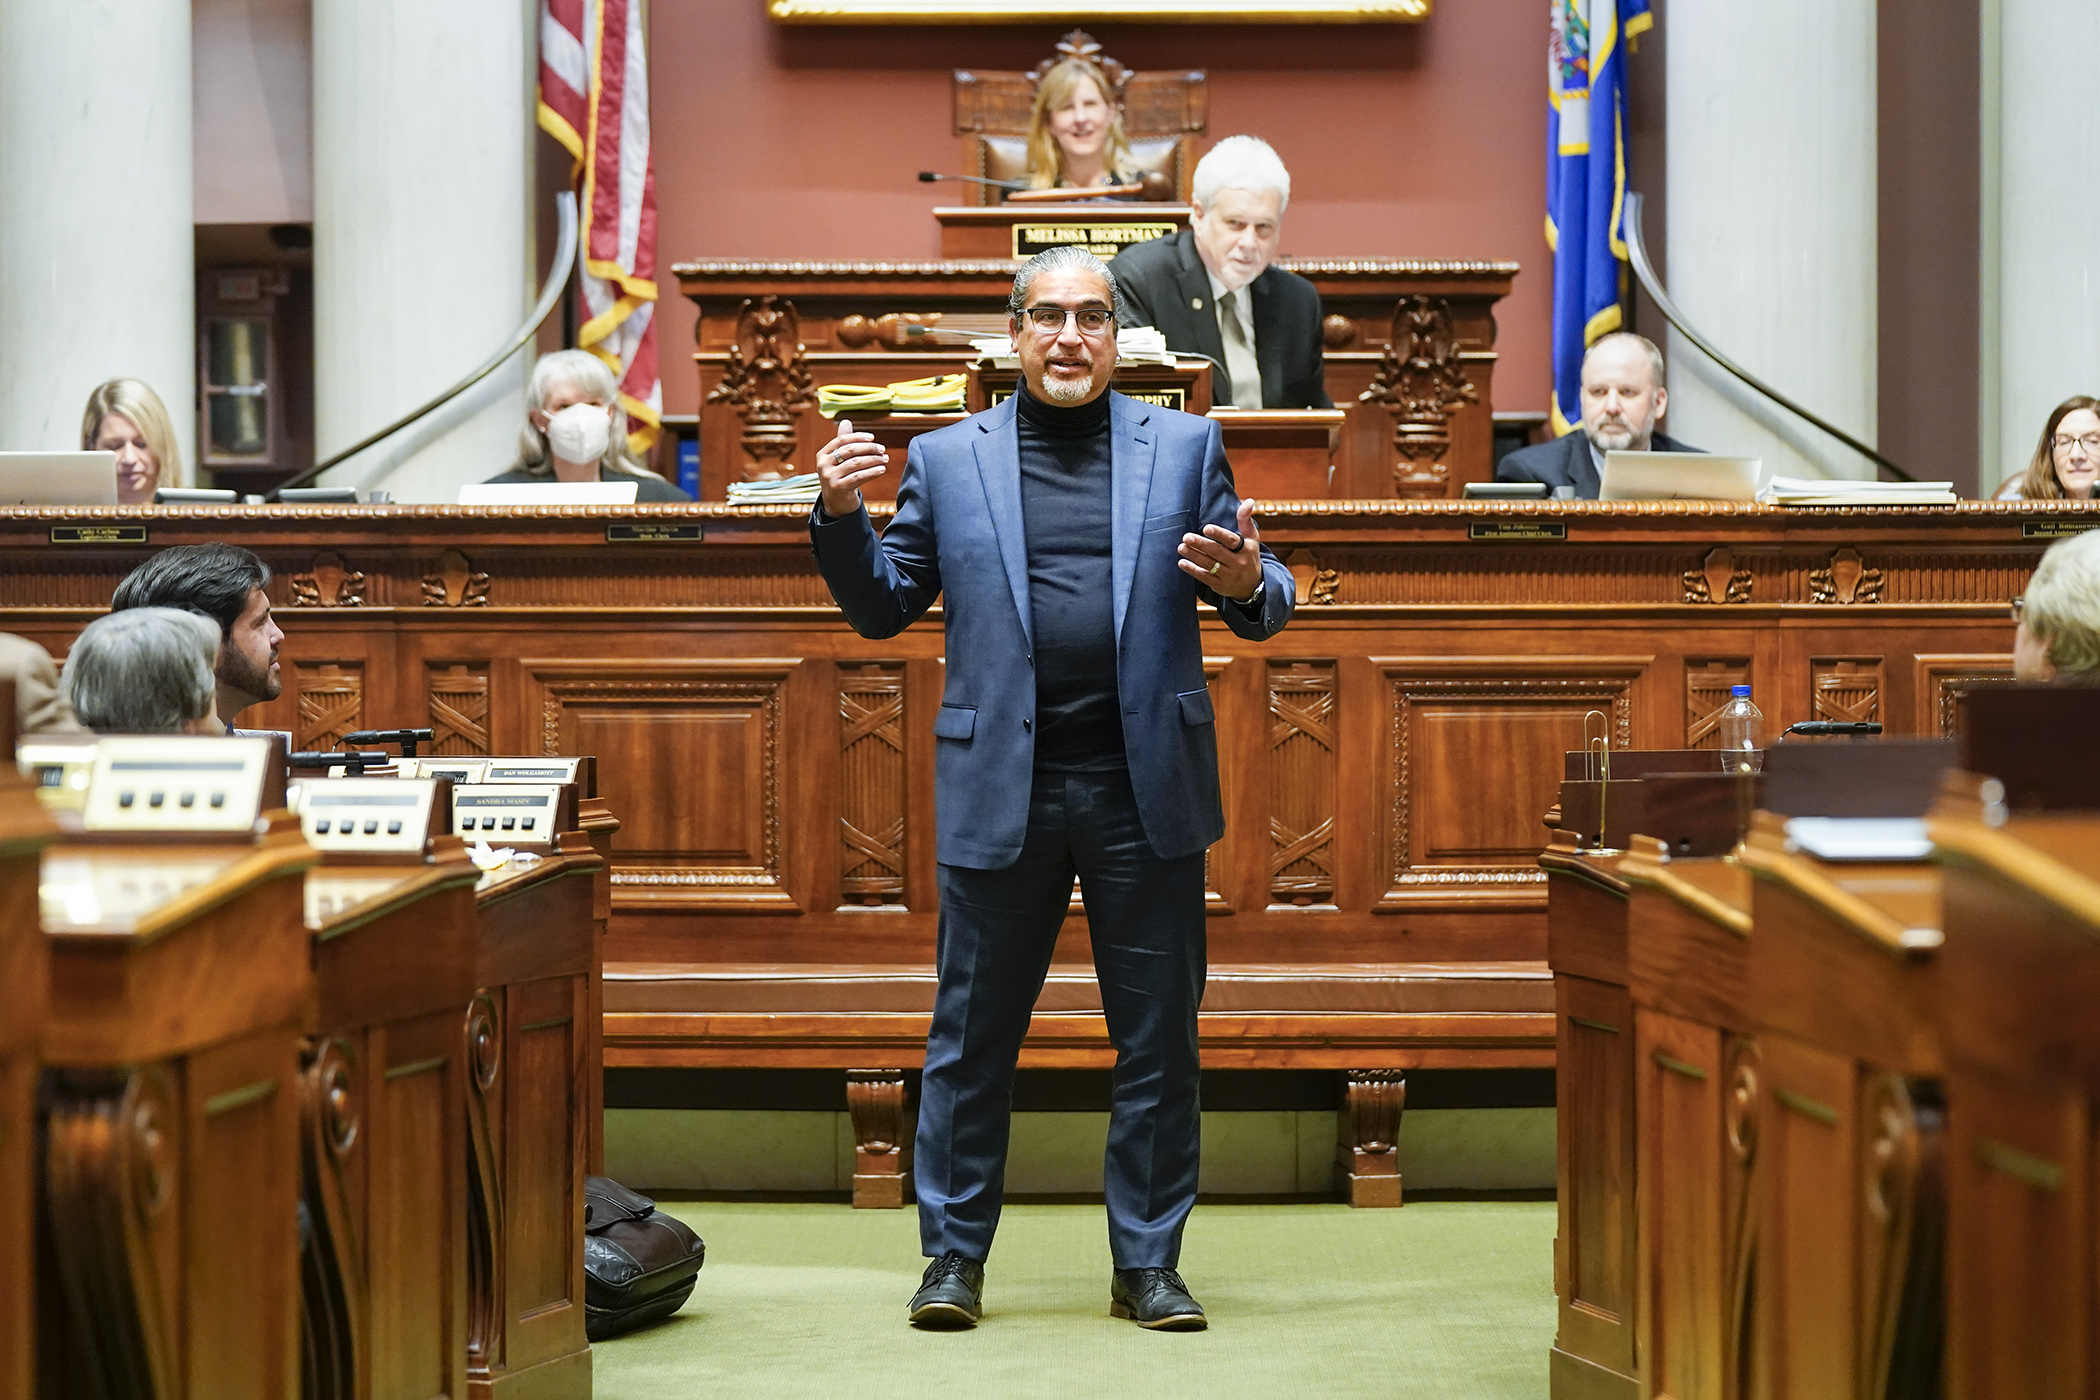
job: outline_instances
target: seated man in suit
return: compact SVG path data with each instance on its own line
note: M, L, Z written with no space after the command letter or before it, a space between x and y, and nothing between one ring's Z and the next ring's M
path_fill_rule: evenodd
M1587 350L1582 367L1580 428L1553 441L1513 451L1496 465L1495 480L1506 482L1543 482L1550 488L1571 487L1574 499L1595 499L1599 496L1604 455L1610 451L1696 452L1700 450L1654 431L1667 406L1662 353L1651 341L1632 332L1617 332L1602 337Z
M1191 228L1125 249L1115 260L1115 274L1135 324L1158 328L1171 350L1209 358L1213 363L1213 402L1243 408L1332 408L1324 383L1321 298L1309 280L1273 265L1290 190L1289 174L1273 149L1259 138L1241 135L1221 140L1198 164L1194 171Z

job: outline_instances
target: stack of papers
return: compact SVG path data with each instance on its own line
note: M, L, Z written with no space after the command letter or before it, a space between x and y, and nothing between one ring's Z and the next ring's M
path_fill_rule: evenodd
M1802 506L1923 505L1954 504L1957 499L1951 482L1897 482L1803 479L1774 476L1756 497L1761 503Z
M996 360L1017 360L1014 344L1010 336L1001 335L972 338L970 343L978 357Z
M728 487L728 501L733 504L807 504L817 500L820 493L820 482L817 473L808 473L789 477L749 482L731 482Z
M1154 327L1133 327L1117 331L1116 342L1118 361L1124 363L1155 363L1168 364L1173 362L1163 334Z

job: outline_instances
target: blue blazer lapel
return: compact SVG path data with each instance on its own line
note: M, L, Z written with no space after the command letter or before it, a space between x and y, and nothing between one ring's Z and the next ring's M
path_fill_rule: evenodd
M973 443L976 462L1014 604L1031 654L1034 647L1024 520L1021 506L1018 437L1014 422L1016 407L1011 397L977 419L979 434Z
M1156 435L1148 426L1149 408L1126 397L1111 392L1112 513L1112 579L1115 631L1119 647L1133 582L1154 463Z

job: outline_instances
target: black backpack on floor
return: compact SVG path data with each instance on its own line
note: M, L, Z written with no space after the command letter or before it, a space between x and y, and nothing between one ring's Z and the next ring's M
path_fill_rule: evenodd
M655 1203L609 1178L586 1177L585 1296L587 1338L594 1343L671 1316L692 1293L705 1257L705 1243L682 1222L656 1209Z

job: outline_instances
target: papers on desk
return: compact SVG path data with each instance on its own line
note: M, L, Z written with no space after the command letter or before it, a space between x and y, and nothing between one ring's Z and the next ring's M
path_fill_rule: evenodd
M1827 861L1899 861L1923 859L1933 849L1923 818L1828 818L1796 817L1785 822L1789 843L1816 858Z
M1897 482L1803 479L1775 476L1757 495L1761 503L1800 506L1921 505L1954 504L1957 499L1951 482Z
M1162 332L1153 327L1132 327L1119 330L1116 337L1118 363L1127 364L1145 363L1168 364L1175 363Z
M820 493L820 480L816 472L769 480L732 482L728 485L728 499L731 504L808 504L816 501Z

